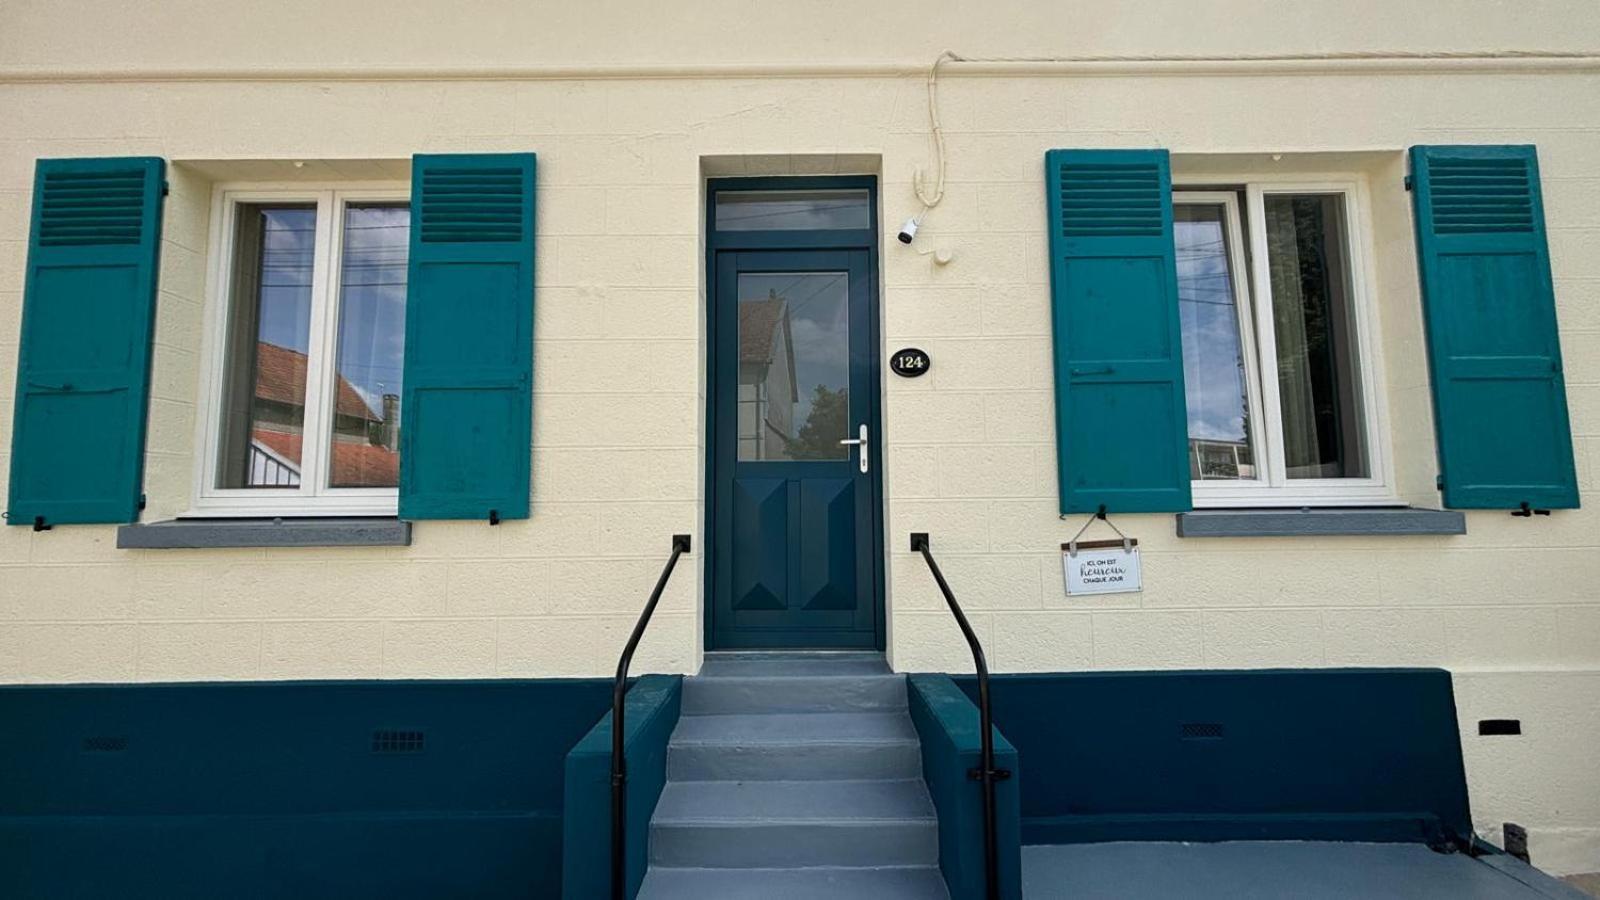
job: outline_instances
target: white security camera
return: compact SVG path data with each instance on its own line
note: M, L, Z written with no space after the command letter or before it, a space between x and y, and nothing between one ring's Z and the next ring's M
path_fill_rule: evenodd
M898 234L899 241L905 244L911 244L919 227L919 223L916 217L911 217L906 220Z

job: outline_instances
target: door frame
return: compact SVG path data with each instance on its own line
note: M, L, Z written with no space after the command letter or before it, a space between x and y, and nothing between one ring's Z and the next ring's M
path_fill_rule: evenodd
M715 519L717 506L716 443L720 427L733 427L732 423L718 423L716 412L717 385L715 355L718 344L716 308L718 257L722 252L834 250L867 252L868 377L871 388L866 420L873 438L869 444L872 521L868 559L873 596L874 645L880 652L886 647L886 566L883 447L882 309L879 270L879 236L878 177L871 175L842 176L779 176L706 178L704 193L705 256L703 261L705 326L703 361L706 373L704 470L705 498L702 538L702 632L706 651L717 651L714 623L717 555ZM717 232L715 218L715 194L724 190L824 190L863 189L868 191L869 227L864 229Z

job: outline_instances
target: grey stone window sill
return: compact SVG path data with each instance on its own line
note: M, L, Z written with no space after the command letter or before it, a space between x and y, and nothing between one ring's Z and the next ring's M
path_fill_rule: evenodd
M178 549L363 546L408 546L411 542L411 523L393 518L353 518L180 519L144 524L122 525L117 530L117 547L121 549Z
M1457 535L1466 533L1464 514L1457 511L1400 507L1392 508L1256 509L1218 509L1198 510L1176 515L1178 537L1234 537L1351 535L1358 536L1394 535Z

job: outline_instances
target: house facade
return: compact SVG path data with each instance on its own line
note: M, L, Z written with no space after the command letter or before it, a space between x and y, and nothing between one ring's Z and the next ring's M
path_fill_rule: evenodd
M1450 670L1478 831L1517 821L1552 872L1600 871L1600 99L1600 17L1589 3L1334 3L1220 12L1196 3L1086 4L693 5L424 7L400 16L297 1L226 8L26 5L0 12L0 478L9 499L0 541L0 681L10 684L595 677L609 675L677 534L694 536L639 649L634 672L695 673L707 651L804 647L884 651L896 672L970 672L970 653L909 534L924 533L998 672L1436 667ZM1077 538L1137 539L1139 590L1069 594L1064 576ZM1479 735L1482 720L1518 720L1519 736Z

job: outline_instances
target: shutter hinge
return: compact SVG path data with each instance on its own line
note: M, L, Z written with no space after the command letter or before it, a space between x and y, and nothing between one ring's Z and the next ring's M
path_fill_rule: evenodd
M170 183L164 180L162 184L162 196L166 197L170 195Z
M488 516L488 521L491 526L496 526L500 524L501 519L497 509L490 509Z
M51 530L53 526L47 523L43 515L35 516L32 528L33 532L39 532Z
M1436 476L1436 490L1443 491L1445 486L1444 481L1444 476L1441 474Z
M147 495L142 493L140 494L138 501L138 511L144 511L147 506Z
M1547 509L1532 509L1527 501L1520 502L1518 509L1511 512L1512 516L1517 517L1530 518L1535 515L1546 516L1551 516L1551 511Z
M1406 175L1403 180L1404 189L1407 191L1413 190L1414 186L1414 176L1410 175Z

